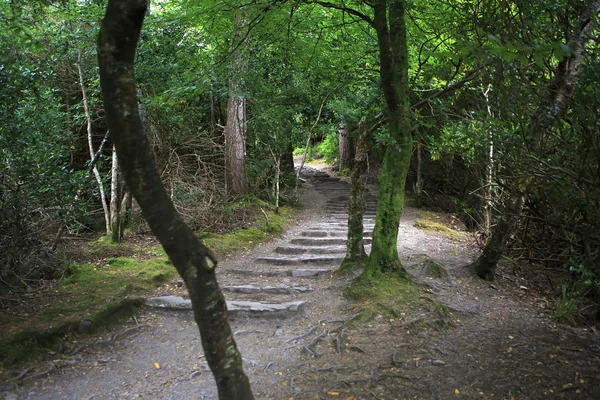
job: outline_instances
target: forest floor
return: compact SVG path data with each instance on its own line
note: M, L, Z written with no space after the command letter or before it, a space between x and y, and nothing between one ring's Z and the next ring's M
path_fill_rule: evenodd
M469 235L456 229L451 232L418 229L425 214L407 205L401 221L398 246L404 264L416 283L382 304L351 301L343 293L356 275L335 274L345 247L339 240L344 231L343 197L348 185L309 169L308 182L301 191L301 202L305 207L294 224L279 238L223 259L218 267L220 285L228 290L227 299L268 303L304 302L275 315L241 313L232 315L232 326L256 398L261 399L556 399L600 399L600 337L593 329L555 324L548 301L504 265L493 284L471 278L464 266L475 258L477 249ZM0 385L0 393L5 400L30 399L217 399L216 388L202 351L197 328L190 312L146 307L133 320L114 327L109 340L100 340L78 352L36 366L18 379L10 379ZM176 281L157 288L155 295L185 295ZM428 217L455 229L449 216L426 213ZM431 275L426 267L433 261L443 267L447 274ZM367 244L373 215L365 215L365 240ZM371 209L375 200L371 193Z

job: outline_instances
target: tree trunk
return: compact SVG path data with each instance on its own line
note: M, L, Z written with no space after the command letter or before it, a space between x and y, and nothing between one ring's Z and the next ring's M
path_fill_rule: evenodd
M366 255L364 248L364 230L363 219L365 211L364 186L363 181L363 173L366 166L366 142L368 138L368 132L366 126L364 117L359 123L359 135L356 148L356 155L353 163L351 179L351 186L348 209L348 228L347 249L345 258L340 268L342 270L353 265L357 261L363 259Z
M147 137L144 133L139 113L134 72L134 62L135 52L148 3L148 0L109 0L98 38L98 57L102 92L106 114L106 119L121 161L121 168L124 178L140 206L150 227L155 234L186 284L192 304L195 319L199 327L207 361L215 377L220 399L253 399L248 379L243 371L242 358L236 346L228 320L228 314L225 300L216 280L215 271L217 261L211 251L198 239L176 211L162 183L154 163Z
M494 154L494 138L492 129L490 124L488 122L488 129L487 133L488 141L488 159L486 175L486 180L484 186L484 202L485 200L484 209L484 231L486 239L490 237L491 232L492 208L493 204L492 200L493 188ZM487 111L490 121L494 116L489 100L489 93L491 89L491 85L488 85L488 88L483 93L486 100Z
M552 79L547 86L545 96L532 119L529 129L529 134L526 145L530 153L537 155L543 153L543 137L550 129L555 122L559 120L564 113L575 88L580 65L583 60L586 44L589 40L594 26L594 20L600 11L600 0L590 0L580 16L577 28L568 43L571 52L563 57L559 63ZM508 207L501 216L479 258L473 263L467 266L482 279L493 279L493 273L502 255L505 251L507 243L516 228L516 218L522 211L525 199L534 184L530 180L523 185L515 185ZM529 157L528 167L535 168L535 162Z
M373 25L377 33L380 58L380 75L389 117L389 128L391 143L387 145L381 170L378 179L378 201L371 253L363 274L368 278L387 272L396 273L403 277L408 277L399 259L397 248L398 227L403 208L406 178L412 153L412 142L410 114L408 74L408 55L406 37L405 0L375 0L374 5L374 16ZM389 3L389 28L387 19L388 15L388 1Z
M423 162L422 161L422 151L423 143L419 134L417 145L417 174L415 187L415 191L416 207L420 209L423 205L423 185L422 166Z
M282 163L281 164L281 171L284 173L294 173L294 169L295 167L294 163L293 150L293 146L291 142L289 142L284 153L281 156Z
M246 171L245 163L246 153L246 129L247 125L246 106L246 101L245 96L241 93L243 90L243 79L241 78L246 71L248 63L247 56L244 50L246 39L242 39L242 29L244 22L241 16L237 14L238 29L234 36L233 45L234 48L230 65L229 96L227 111L227 120L225 130L225 159L226 189L228 198L233 199L243 195L247 192ZM238 43L241 39L244 43Z
M111 235L112 242L119 243L122 241L120 222L119 200L118 169L118 159L115 147L113 143L112 154L111 183L110 204L110 213Z
M354 146L351 134L351 128L345 121L341 121L338 129L339 151L339 171L342 175L346 174L350 171L353 171L353 162L355 158L354 151Z
M83 103L87 129L87 135L90 159L93 162L92 171L97 182L102 206L104 214L106 230L106 234L109 235L111 231L110 217L107 203L102 180L96 165L94 162L94 155L95 155L92 138L92 123L83 77L81 65L81 50L79 50L78 55L77 69L79 77L80 89L82 93L82 99Z

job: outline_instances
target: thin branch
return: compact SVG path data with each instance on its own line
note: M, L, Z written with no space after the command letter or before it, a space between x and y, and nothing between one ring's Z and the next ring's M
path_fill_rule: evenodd
M357 10L342 5L338 5L330 2L317 0L313 1L310 1L306 4L318 4L324 7L329 8L336 9L358 17L368 23L369 25L374 26L374 22L373 19Z

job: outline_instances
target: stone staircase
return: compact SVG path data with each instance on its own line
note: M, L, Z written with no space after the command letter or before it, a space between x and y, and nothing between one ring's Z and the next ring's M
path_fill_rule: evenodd
M275 247L271 253L252 258L242 266L219 268L219 281L227 299L231 318L249 317L272 318L284 318L300 315L307 311L307 301L315 286L325 278L331 276L338 268L345 255L347 232L347 210L350 187L348 183L319 170L304 166L301 176L306 180L308 185L312 185L326 200L324 209L317 221L311 221L307 228L296 231ZM148 306L169 309L191 309L190 300L175 296L163 296L146 300ZM365 192L366 207L364 241L367 251L369 250L377 200L372 194Z

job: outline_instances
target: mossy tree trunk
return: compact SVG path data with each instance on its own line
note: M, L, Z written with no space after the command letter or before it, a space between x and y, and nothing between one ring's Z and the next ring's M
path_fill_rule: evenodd
M339 154L339 172L343 175L348 173L348 171L353 171L353 163L356 157L354 153L354 146L351 133L352 131L352 127L348 125L345 121L341 121L338 130Z
M373 277L380 273L390 272L408 277L398 257L397 244L398 228L403 208L406 177L408 170L413 148L411 131L408 74L408 57L406 37L405 0L377 0L373 3L374 9L373 25L377 34L380 57L380 76L389 118L390 143L387 145L381 170L378 179L378 202L371 254L363 272L366 277Z
M526 144L528 155L526 167L534 171L538 162L536 158L542 156L546 150L543 149L543 139L552 127L562 116L566 110L576 85L580 65L585 55L585 46L590 40L594 25L594 21L600 11L600 0L590 0L580 14L578 23L568 43L570 52L564 56L558 64L554 76L547 86L545 95L530 123ZM479 258L473 263L468 266L473 273L484 279L493 279L495 269L505 251L510 236L514 233L517 223L516 219L523 209L525 199L535 184L534 179L525 179L516 184L506 208L502 214Z
M363 117L359 123L359 135L356 148L355 157L352 165L351 186L348 209L348 228L347 249L345 258L340 268L342 271L354 265L356 261L363 259L366 255L364 248L364 226L363 221L365 210L365 206L363 176L363 172L366 167L366 161L367 157L366 150L366 142L368 138L368 131Z
M220 399L243 400L253 398L248 379L243 371L242 358L235 343L229 323L225 299L216 281L215 270L217 262L211 251L198 239L176 211L160 180L140 118L134 73L134 57L143 21L148 5L148 0L109 0L98 38L98 55L102 93L105 107L107 122L121 161L123 175L132 193L138 202L150 226L185 282L192 302L194 316L200 330L205 355L216 381Z

